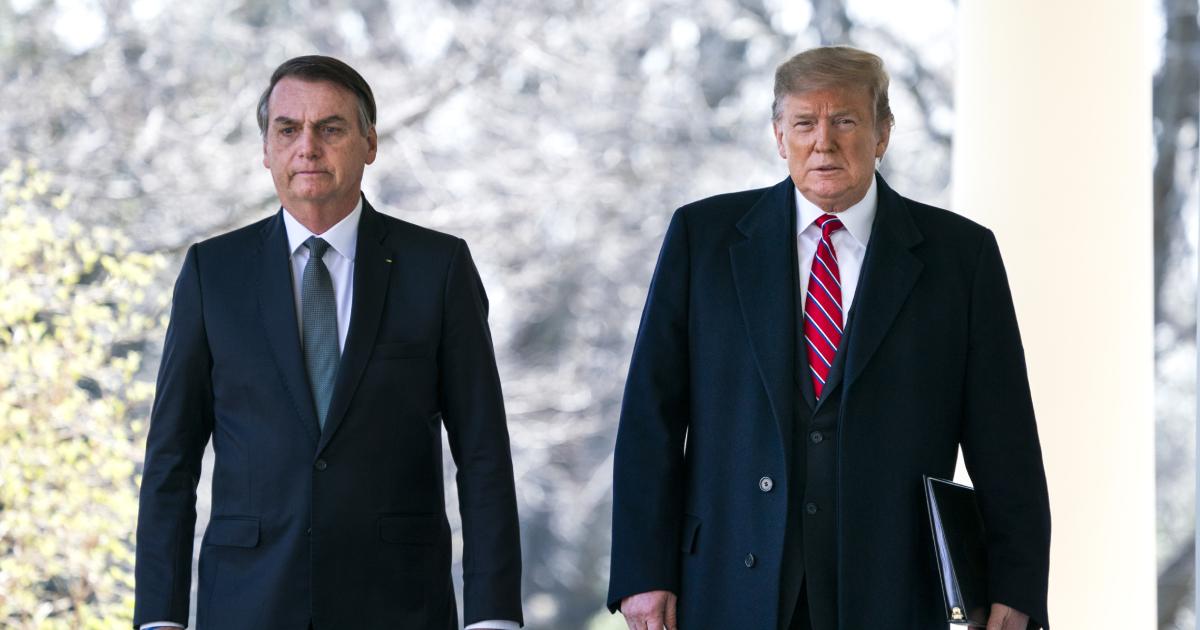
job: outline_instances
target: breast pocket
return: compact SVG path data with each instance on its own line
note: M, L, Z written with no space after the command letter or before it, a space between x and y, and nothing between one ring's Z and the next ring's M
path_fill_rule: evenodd
M431 344L419 342L389 342L375 345L370 358L377 360L412 358L433 358L433 348Z

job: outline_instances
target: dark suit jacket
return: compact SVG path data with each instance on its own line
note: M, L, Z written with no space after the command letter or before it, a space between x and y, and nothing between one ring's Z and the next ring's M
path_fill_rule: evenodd
M137 535L135 624L168 620L187 624L196 492L205 445L211 436L215 452L211 518L201 549L197 623L201 630L263 629L318 630L346 628L447 630L458 626L451 574L451 543L443 496L441 426L445 426L456 463L463 525L466 621L521 618L519 537L511 461L501 391L488 327L486 296L464 241L379 214L364 201L357 242L351 319L324 431L319 430L303 362L294 304L288 245L282 214L190 247L179 276L159 374L148 439Z
M990 595L1046 624L1049 523L1048 498L1022 349L1006 277L993 234L962 217L899 196L879 177L877 213L839 362L843 362L842 382L827 384L825 398L840 397L836 433L825 445L836 449L834 546L836 614L840 628L946 628L922 490L922 475L952 477L960 443L989 529ZM680 208L668 229L646 303L627 382L615 455L614 515L609 606L615 609L624 596L661 588L678 593L680 628L776 628L788 503L794 424L800 399L797 375L808 373L804 357L797 357L792 182L788 179L770 188L717 196ZM760 479L775 479L774 488L764 492Z

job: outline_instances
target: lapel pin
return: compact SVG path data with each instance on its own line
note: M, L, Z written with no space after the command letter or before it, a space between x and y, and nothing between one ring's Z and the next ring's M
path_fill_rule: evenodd
M388 263L392 263L394 261L390 258L388 258L384 260Z

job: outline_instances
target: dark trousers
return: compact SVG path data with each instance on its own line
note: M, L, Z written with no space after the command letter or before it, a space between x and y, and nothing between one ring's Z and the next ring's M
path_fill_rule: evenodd
M798 599L794 613L788 630L812 630L810 608L809 610L807 591L807 583L802 586Z

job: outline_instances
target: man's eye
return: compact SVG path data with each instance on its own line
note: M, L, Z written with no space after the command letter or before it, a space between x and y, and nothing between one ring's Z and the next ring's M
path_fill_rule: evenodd
M284 127L279 129L279 135L289 136L295 133L295 127Z
M853 126L855 123L854 119L845 118L834 121L840 126L844 127Z
M342 130L340 127L332 126L328 126L324 128L325 133L329 135L335 135L340 134Z

